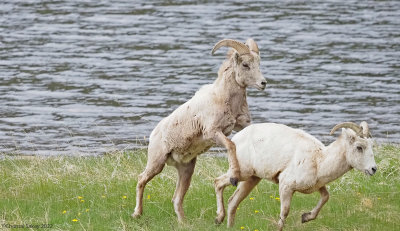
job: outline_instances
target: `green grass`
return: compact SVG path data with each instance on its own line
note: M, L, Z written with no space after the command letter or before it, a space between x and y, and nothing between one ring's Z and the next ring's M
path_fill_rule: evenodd
M135 205L135 190L137 175L143 170L146 163L146 151L138 151L133 153L118 153L95 157L12 157L6 156L0 160L0 230L8 230L7 225L32 225L51 224L52 228L47 230L242 230L276 230L279 213L278 186L267 181L262 181L240 205L236 218L236 225L231 229L226 229L226 220L220 227L214 224L216 207L213 180L227 170L227 159L218 157L199 156L191 186L185 198L184 207L187 220L184 224L178 224L171 203L177 174L173 167L167 167L147 185L144 197L144 214L139 220L130 217ZM330 199L316 220L303 224L301 222L301 214L310 210L315 206L319 198L318 193L307 195L296 193L293 199L285 230L395 230L399 228L400 214L400 146L382 145L375 149L376 160L379 168L377 174L370 178L361 173L353 170L329 185ZM233 192L235 187L228 187L225 193L225 201Z

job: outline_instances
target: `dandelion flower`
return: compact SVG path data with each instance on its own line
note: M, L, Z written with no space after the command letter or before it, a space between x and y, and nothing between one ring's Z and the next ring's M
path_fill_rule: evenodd
M83 199L83 197L81 196L76 197L79 199Z
M86 201L82 199L82 200L79 201L82 203L84 203Z
M257 229L253 230L256 231L260 231Z
M379 197L376 199L381 200L381 198Z
M278 201L280 201L280 198L278 197L274 198Z
M251 197L248 199L253 200L254 200L254 197Z
M239 207L236 209L239 210Z
M76 222L78 221L78 219L74 219L71 221Z
M87 212L88 212L91 210L89 209L84 210Z
M147 195L147 199L150 199L151 198L150 195Z
M243 226L241 226L240 229L243 230L246 228Z
M125 195L123 195L122 198L125 199L128 197Z
M259 213L259 211L257 210L255 210L255 213Z
M64 210L63 209L62 214L66 214L67 212L68 211Z

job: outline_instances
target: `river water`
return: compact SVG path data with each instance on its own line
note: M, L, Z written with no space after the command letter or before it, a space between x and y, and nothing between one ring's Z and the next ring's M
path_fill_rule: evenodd
M248 100L253 122L277 122L303 129L327 143L334 139L327 134L334 125L342 121L369 122L374 138L379 142L400 143L400 1L178 1L96 0L89 1L67 0L52 1L2 0L0 4L0 152L28 154L97 154L115 150L128 150L145 145L151 131L160 120L190 98L200 86L214 81L219 67L225 57L226 48L219 50L215 56L209 55L213 45L221 39L230 38L244 41L250 37L255 39L261 50L261 70L268 81L267 89L262 92L250 88Z

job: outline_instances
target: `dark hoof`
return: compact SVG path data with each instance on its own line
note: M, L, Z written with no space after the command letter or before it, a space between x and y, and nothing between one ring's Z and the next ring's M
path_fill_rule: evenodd
M222 222L217 218L215 218L215 223L216 225L220 225Z
M238 184L238 178L230 178L230 183L234 186L236 187Z
M302 216L302 223L308 222L310 220L307 219L308 215L311 215L311 212L307 212L309 213L303 213Z

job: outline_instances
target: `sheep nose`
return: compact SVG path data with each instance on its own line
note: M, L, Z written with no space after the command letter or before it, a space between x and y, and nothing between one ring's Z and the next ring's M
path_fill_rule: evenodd
M261 85L266 86L267 82L266 81L262 81L261 84Z
M375 175L376 170L377 172L377 167L375 166L376 167L372 167L372 170Z

